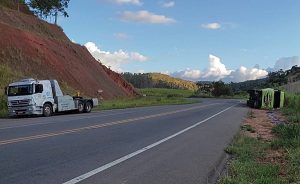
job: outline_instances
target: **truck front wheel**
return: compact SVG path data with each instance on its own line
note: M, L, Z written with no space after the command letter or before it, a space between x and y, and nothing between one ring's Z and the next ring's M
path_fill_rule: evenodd
M46 117L48 117L52 115L52 109L51 105L47 104L44 104L43 109L43 115Z

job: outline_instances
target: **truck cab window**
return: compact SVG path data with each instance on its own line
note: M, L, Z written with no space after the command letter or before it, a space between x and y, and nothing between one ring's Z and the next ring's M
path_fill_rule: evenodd
M43 91L43 85L41 84L36 84L35 87L35 93L42 93Z
M21 85L17 86L9 86L8 91L8 96L15 96L30 95L33 93L32 85Z

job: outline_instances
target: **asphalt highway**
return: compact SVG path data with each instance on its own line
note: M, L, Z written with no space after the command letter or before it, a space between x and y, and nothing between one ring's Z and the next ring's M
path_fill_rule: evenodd
M194 184L209 183L214 172L224 158L224 150L238 130L242 118L246 115L247 109L240 100L231 100L203 99L201 103L183 105L148 107L94 112L87 114L71 114L48 117L23 118L19 119L0 119L0 184L59 184L63 183L68 184L80 183L111 184Z

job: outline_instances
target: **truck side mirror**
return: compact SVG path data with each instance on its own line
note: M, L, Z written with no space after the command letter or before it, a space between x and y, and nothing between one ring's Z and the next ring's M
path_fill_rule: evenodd
M8 87L5 87L5 93L4 91L5 95L8 95Z
M35 87L35 93L42 93L43 91L43 85L41 84L36 84Z

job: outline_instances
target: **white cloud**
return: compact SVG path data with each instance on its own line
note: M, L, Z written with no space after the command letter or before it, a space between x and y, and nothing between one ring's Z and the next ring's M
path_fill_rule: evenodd
M175 2L173 1L168 1L170 2L165 2L161 5L166 8L170 8L175 6Z
M131 60L136 61L144 62L148 60L148 58L137 52L131 52L130 55Z
M225 65L222 62L221 64L221 59L218 57L210 54L209 57L209 65L207 69L205 70L204 71L204 75L201 77L207 80L219 80L224 77L230 74L231 72L231 70L227 70Z
M207 29L216 30L221 28L223 26L219 23L215 22L214 23L202 24L201 27Z
M249 68L249 69L243 66L236 70L231 70L226 68L226 66L222 63L220 58L216 56L213 55L209 55L209 63L207 69L204 69L203 71L195 69L188 69L171 73L172 76L177 77L184 79L196 81L213 81L222 80L226 82L239 82L249 80L253 80L261 78L266 77L268 73L266 70L262 70L257 66L253 68Z
M129 11L125 11L120 14L120 18L125 21L129 21L145 23L158 24L169 24L177 22L174 19L167 17L163 15L157 15L153 13L149 12L146 10L142 10L140 11L135 12Z
M144 62L148 60L148 58L137 52L128 52L121 50L113 52L103 51L98 48L95 43L91 42L89 42L84 45L96 60L100 60L100 62L106 66L111 68L113 70L118 72L122 72L122 65L126 64L130 62Z
M136 72L134 73L139 73L144 74L145 72L145 70L141 69Z
M109 1L120 5L125 4L141 5L142 5L142 2L139 0L111 0Z
M296 65L300 66L300 57L298 56L294 56L292 57L285 57L281 58L278 60L276 62L273 69L271 70L276 71L277 71L281 69L283 70L287 70L293 68L291 67Z
M114 33L114 37L121 40L125 40L129 38L129 35L125 33Z
M231 72L230 75L226 76L223 80L226 82L240 82L248 80L253 80L266 77L268 74L269 73L265 70L260 69L256 68L249 68L249 69L243 66L240 67L240 68L236 70Z
M187 68L187 69L180 71L175 72L170 74L169 72L161 72L163 73L174 76L175 77L184 79L189 80L198 80L201 76L201 71L199 70L195 70Z

